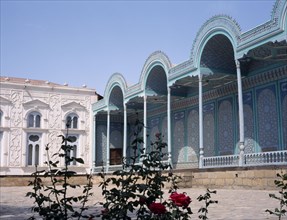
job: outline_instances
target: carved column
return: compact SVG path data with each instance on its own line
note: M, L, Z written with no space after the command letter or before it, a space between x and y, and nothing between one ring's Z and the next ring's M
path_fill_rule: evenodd
M97 144L96 140L97 141L96 137L97 139L97 129L96 125L97 127L96 118L97 118L96 115L96 113L93 118L93 142L92 147L93 145L92 150L92 170L95 166L96 168L96 155L97 149L96 151Z
M107 156L106 161L106 172L108 172L110 163L110 110L108 110L107 113L107 144L106 149L107 147L107 151L106 154L107 152L106 158Z
M203 138L203 105L202 88L202 74L199 74L199 147L200 151L199 162L199 168L203 168L203 159L204 155Z
M239 158L239 166L243 166L244 160L244 147L245 149L244 142L244 119L243 104L242 85L241 72L240 67L240 63L237 59L235 62L236 62L237 77L238 91L238 98L239 116L239 133L240 137L239 142L239 151L240 149Z
M148 96L144 95L144 122L143 139L144 143L143 144L144 150L144 154L146 153L147 141L147 97Z
M168 161L170 165L172 165L172 161L171 148L171 93L170 95L171 91L171 88L169 87L168 86L167 91L168 92L167 95L168 95L167 98L167 132L168 148Z
M123 157L125 160L126 156L127 142L127 107L125 103L124 104L124 124L123 128L124 126L123 137Z

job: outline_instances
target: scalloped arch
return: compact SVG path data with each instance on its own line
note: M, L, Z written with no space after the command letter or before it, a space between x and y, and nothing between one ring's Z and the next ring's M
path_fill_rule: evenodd
M110 78L106 86L104 94L105 103L108 107L109 98L112 91L115 86L119 86L121 88L123 95L124 98L125 96L126 91L127 87L127 84L125 79L122 74L118 73L114 73Z
M168 77L168 73L172 65L167 55L161 51L155 51L147 58L141 72L140 81L141 86L141 90L144 90L146 82L146 80L151 70L154 66L159 65L163 68L166 74L167 79Z
M226 36L230 41L233 46L234 50L235 51L238 44L238 41L240 37L241 28L240 27L236 21L230 17L225 15L216 15L218 16L214 16L205 22L199 30L193 43L193 46L191 51L191 55L190 59L194 61L194 65L198 68L199 66L201 55L202 52L209 39L218 34L222 34Z
M287 24L287 1L281 0L277 0L274 5L272 11L271 16L271 20L275 21L278 20L280 28L285 29L287 25L286 22Z

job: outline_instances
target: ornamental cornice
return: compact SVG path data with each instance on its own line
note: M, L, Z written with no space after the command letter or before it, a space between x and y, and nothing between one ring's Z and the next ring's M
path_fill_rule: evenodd
M193 60L191 59L188 60L183 62L171 68L169 72L169 80L172 80L177 78L187 73L191 72L197 68L194 67Z
M135 96L136 96L142 92L141 90L141 86L140 83L136 83L138 84L134 84L134 85L129 87L127 90L127 92L125 98L129 99L134 97Z
M96 111L100 111L98 110L102 109L106 107L105 101L106 100L102 99L93 104L92 109L94 112Z
M244 89L253 88L256 84L256 86L268 83L268 82L278 80L283 78L287 76L287 66L283 66L263 73L262 74L258 74L251 77L246 78L242 80L243 87Z
M36 109L39 108L49 108L49 105L46 103L38 99L34 99L36 100L33 100L23 103L23 106L26 107L32 107Z
M73 102L70 102L61 106L63 109L67 109L82 110L86 110L85 106L84 106L79 103L75 101L71 101Z
M281 21L282 23L284 18L281 18L281 14L283 16L284 11L283 11L285 7L283 6L286 4L286 0L277 0L274 5L273 8L271 18L270 20L244 33L243 32L239 41L239 45L238 50L241 50L248 46L264 39L265 38L269 38L271 34L272 35L277 34L278 31L283 31L282 27L280 27L281 23Z

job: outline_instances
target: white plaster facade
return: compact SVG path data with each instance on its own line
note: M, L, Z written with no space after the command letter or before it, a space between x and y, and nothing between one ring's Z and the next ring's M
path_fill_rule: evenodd
M0 96L0 112L1 116L0 127L0 175L27 175L35 171L35 164L43 168L46 160L46 156L45 146L49 143L49 151L51 155L57 152L61 146L61 139L58 135L66 135L66 121L68 116L75 120L68 132L69 136L76 136L76 146L75 156L83 158L86 164L76 164L72 166L79 172L86 172L91 166L91 153L92 135L90 135L92 120L91 104L97 101L99 97L94 89L84 88L76 88L40 80L31 80L19 78L7 77L1 77Z

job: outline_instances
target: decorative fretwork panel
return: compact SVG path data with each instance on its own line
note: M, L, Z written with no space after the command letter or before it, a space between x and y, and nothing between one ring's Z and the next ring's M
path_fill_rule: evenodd
M166 116L162 119L161 123L161 127L162 141L167 144L168 144L168 140L167 136L168 138L167 129L167 118ZM168 158L168 154L167 156L168 150L168 146L167 146L161 151L167 155L162 159L167 160Z
M184 112L179 112L174 114L174 119L173 138L173 145L172 154L173 162L174 164L185 161L184 160L184 133L185 135L184 126L184 121L185 117Z
M151 149L150 148L151 143L154 143L156 140L156 134L159 133L159 118L153 118L155 119L151 119L149 123L149 130L148 134L149 136L148 140L149 138L149 144L148 142L147 149L148 147L147 151L148 153Z
M97 126L96 141L96 166L101 166L103 161L104 163L106 160L106 156L107 148L106 150L107 140L107 129L106 125L99 125Z
M188 119L188 127L187 125L188 131L187 130L188 137L188 162L196 163L198 162L199 148L199 118L198 111L196 110L192 110L189 112Z
M203 137L204 155L207 156L214 156L215 154L215 132L214 113L214 103L210 103L212 104L208 104L203 107L204 114L203 123L203 130L204 128Z
M281 103L282 109L282 124L283 142L283 150L287 150L287 81L286 81L280 84L281 91L281 95L282 105Z
M112 122L111 125L110 142L110 148L123 148L123 134L122 136L123 129L123 125L122 123L118 123Z
M262 89L258 89L257 92L257 104L258 124L257 122L258 128L258 142L259 146L263 152L270 151L274 151L278 150L279 141L278 134L278 121L276 97L275 92L275 85L271 85Z
M219 154L222 155L230 155L234 154L234 125L235 123L233 119L233 112L232 110L233 102L232 98L228 98L230 99L226 99L219 102L218 113L218 133L217 131L218 137L218 144Z
M254 138L255 140L254 130L254 120L253 107L253 103L252 92L248 92L248 93L243 94L243 100L244 104L243 108L244 114L244 129L245 143L245 147L244 152L247 153L255 153L255 145ZM239 121L238 123L238 138L239 136ZM238 152L238 149L235 150Z
M244 124L245 142L245 147L244 152L249 154L250 153L255 153L254 133L254 124L253 113L252 108L248 105L244 105Z
M110 142L110 148L114 149L115 148L123 148L123 139L122 132L118 130L115 130L111 132L110 139L111 137Z

